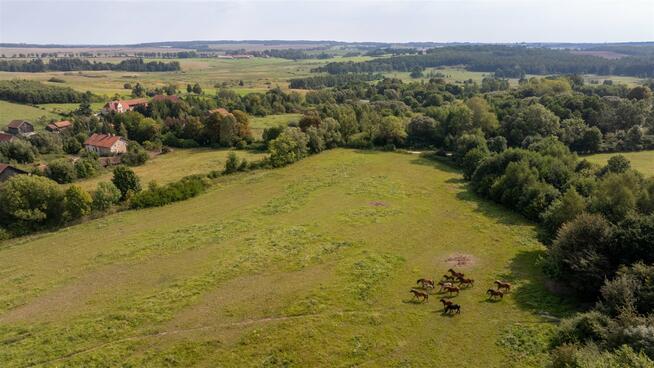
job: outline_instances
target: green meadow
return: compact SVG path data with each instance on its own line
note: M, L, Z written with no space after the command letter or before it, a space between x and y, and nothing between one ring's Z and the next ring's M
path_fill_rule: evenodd
M605 165L610 157L617 155L623 155L631 162L631 166L647 176L654 176L654 151L640 151L636 152L607 153L600 154L596 154L582 157L589 161L601 165Z
M350 367L481 367L541 367L546 347L543 342L557 318L568 313L566 304L546 291L538 262L545 249L536 239L536 227L519 216L472 194L458 171L436 161L409 154L338 149L310 157L288 167L220 177L208 192L192 199L159 208L122 212L63 229L0 243L0 359L5 367ZM463 307L460 315L444 315L438 299L449 296L434 291L427 303L413 301L409 291L420 277L438 278L452 267L475 279L475 286L450 299ZM484 293L496 278L513 282L514 290L499 302L488 301Z
M5 127L10 121L18 119L28 120L35 125L35 129L44 128L47 122L51 119L59 119L63 116L52 112L48 109L44 107L43 108L9 102L0 100L0 130L4 129Z

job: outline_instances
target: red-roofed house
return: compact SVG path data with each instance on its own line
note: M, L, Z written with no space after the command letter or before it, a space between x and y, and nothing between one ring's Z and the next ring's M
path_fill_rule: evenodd
M84 142L84 146L87 151L94 152L102 156L107 156L121 154L127 152L127 141L120 136L109 134L100 134L94 133Z
M16 137L10 134L2 132L0 132L0 143L12 141L12 140L17 139Z
M133 110L135 107L140 106L147 107L149 101L145 98L137 98L139 99L123 100L116 100L106 103L102 110L102 114L107 114L111 112L124 113L124 112Z
M46 130L47 130L51 132L60 132L71 127L72 127L72 123L67 120L63 120L65 121L60 121L51 123L46 126Z
M24 174L28 174L28 173L24 171L9 165L0 163L0 182L3 182L7 180L11 177L15 175Z

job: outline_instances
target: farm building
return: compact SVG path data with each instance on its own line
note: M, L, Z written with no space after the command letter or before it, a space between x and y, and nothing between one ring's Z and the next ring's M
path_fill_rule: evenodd
M11 177L15 175L23 174L27 174L28 173L24 171L9 165L0 163L0 182L3 182L7 180Z
M46 130L50 131L51 132L60 132L69 128L72 127L72 123L67 120L63 120L65 121L60 121L51 123L46 126Z
M94 133L84 142L84 146L87 151L94 152L102 156L108 156L120 154L127 152L127 141L120 136L109 134L100 134Z
M147 107L148 103L148 100L144 98L138 98L140 99L122 100L117 100L111 101L105 104L102 110L102 114L107 114L111 112L122 113L133 110L135 107L140 106Z
M1 132L0 133L0 143L4 142L8 142L13 140L16 139L15 136L12 135L7 133Z
M25 120L14 120L9 123L6 129L7 132L14 135L28 135L34 132L34 128L32 124Z

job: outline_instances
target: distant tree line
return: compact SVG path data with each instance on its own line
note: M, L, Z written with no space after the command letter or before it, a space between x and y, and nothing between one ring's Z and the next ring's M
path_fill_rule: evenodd
M347 74L325 75L310 77L290 79L289 88L296 89L319 89L331 87L341 87L351 83L366 82L383 79L382 74L374 74L370 73L366 74L360 74L351 73Z
M142 58L130 59L124 60L118 63L99 62L95 61L92 62L86 59L74 58L60 58L58 59L51 59L47 62L41 59L23 60L0 60L0 71L13 72L36 72L59 71L86 71L109 70L120 71L143 72L160 72L177 71L182 70L178 61L165 62L157 61L145 62Z
M314 70L318 72L326 72L331 74L352 73L369 73L399 71L409 72L418 66L422 68L459 65L466 65L467 69L474 71L489 72L497 72L499 77L519 77L525 74L578 74L623 75L646 77L654 77L654 56L648 55L642 55L611 60L595 56L577 55L565 50L557 50L545 48L532 48L513 46L499 46L481 45L479 46L454 46L430 49L423 55L408 55L377 59L361 62L333 62Z
M21 80L8 80L4 81L0 81L0 100L4 100L21 103L34 104L57 103L77 103L82 102L85 94L74 90L70 87L66 87L47 85L37 81Z

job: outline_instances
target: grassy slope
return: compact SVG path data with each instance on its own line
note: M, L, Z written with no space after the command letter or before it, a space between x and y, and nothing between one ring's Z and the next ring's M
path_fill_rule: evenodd
M438 163L403 154L333 150L280 170L262 171L221 178L219 185L202 196L162 208L125 212L52 233L6 242L0 246L0 357L6 368L47 361L46 366L116 366L126 362L138 366L366 366L445 366L470 367L521 366L525 364L496 343L504 330L514 325L534 326L540 331L551 325L536 315L536 311L560 312L560 301L545 294L535 262L544 249L535 239L534 226L500 207L477 199L467 190L458 173ZM454 299L464 307L461 316L443 317L437 294L426 304L412 304L408 291L418 277L437 277L450 267L447 257L461 253L472 255L475 263L459 267L478 283ZM518 288L500 303L487 303L483 293L496 277L511 280Z
M605 165L609 158L619 154L624 156L630 160L632 167L638 170L647 176L654 176L654 151L640 151L638 152L610 153L604 154L598 154L582 157L589 161L601 165Z
M18 104L0 100L0 130L4 129L9 122L16 119L22 119L27 120L35 124L35 129L44 128L45 125L39 125L37 121L40 117L44 116L48 119L58 119L62 117L47 110L43 110L29 105Z
M140 179L143 186L153 180L160 184L163 184L181 179L182 177L195 174L205 174L213 170L223 170L224 166L229 150L216 150L201 148L197 149L176 149L172 152L167 154L157 156L144 165L132 168ZM100 181L110 181L112 176L111 170L108 169L98 176L89 179L76 182L76 184L87 190L93 190ZM239 158L244 158L248 160L256 160L265 156L264 154L257 154L246 151L235 151Z
M302 115L300 114L279 114L275 115L270 115L263 117L252 117L251 122L251 128L253 133L255 137L260 138L262 134L264 129L269 127L276 126L280 125L287 126L289 122L297 122L301 119Z

